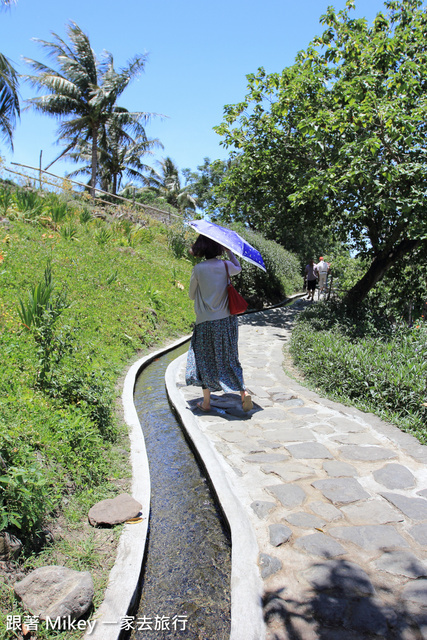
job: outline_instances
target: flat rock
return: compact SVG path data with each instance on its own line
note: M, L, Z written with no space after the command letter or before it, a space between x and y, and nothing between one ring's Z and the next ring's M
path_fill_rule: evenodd
M401 599L405 601L409 601L423 606L425 607L427 600L427 579L421 579L416 581L408 583L403 589L401 593Z
M139 515L142 507L143 506L126 492L113 499L108 499L98 502L89 510L88 517L89 521L92 526L113 525L124 522Z
M369 494L365 491L356 479L352 478L329 478L318 480L312 483L313 486L321 491L324 496L334 504L344 504L360 500L370 498Z
M314 589L318 591L336 591L349 597L366 596L371 596L374 592L374 588L368 575L359 565L345 560L331 560L313 565L303 573L304 576Z
M245 461L253 463L268 463L281 462L287 460L288 456L283 454L273 453L254 453L244 458Z
M351 465L347 463L335 460L323 462L323 467L327 474L331 477L353 477L358 475L357 469Z
M276 507L276 503L267 501L258 501L251 502L251 506L253 510L260 519L264 519L269 513L272 510Z
M292 530L285 525L278 523L273 524L269 525L269 529L270 543L274 546L278 546L286 542L291 538L292 534Z
M286 445L286 449L290 452L293 457L299 459L332 459L333 457L329 450L325 446L320 443L314 442Z
M344 516L341 511L331 504L321 501L314 501L307 505L311 510L323 519L329 522L340 519Z
M377 446L348 445L340 449L341 455L345 458L353 460L366 461L375 461L389 459L397 457L397 454L390 450L383 447Z
M259 556L259 562L261 573L261 578L265 579L278 571L282 568L282 564L280 560L262 552Z
M362 503L350 504L342 507L342 511L353 524L384 524L402 521L403 517L402 514L388 503L380 499L375 499L373 500L365 501Z
M405 550L394 550L396 551L385 552L375 563L375 565L379 570L386 571L393 574L406 576L414 579L427 576L427 566L420 561L413 553Z
M301 505L305 501L306 495L303 489L296 485L282 484L278 485L273 485L266 487L268 491L274 495L282 504L284 506L291 509Z
M407 547L409 543L390 525L363 525L359 526L354 526L346 527L342 526L336 527L330 530L330 535L336 538L355 544L365 550L371 551L375 551L388 548Z
M378 470L374 471L373 475L376 481L389 489L406 489L415 486L415 478L411 471L404 466L396 463L391 463Z
M409 497L399 494L386 492L381 494L382 495L399 509L408 517L414 520L427 520L427 500L420 498Z
M348 433L355 433L359 432L366 431L366 428L361 425L354 420L349 419L344 417L339 417L331 419L331 423L336 426L338 431Z
M418 543L423 546L427 546L427 523L421 523L416 525L415 525L409 529L409 533L413 538Z
M303 528L322 528L326 522L317 516L309 513L303 512L299 512L297 513L292 513L285 517L285 520L291 524Z
M298 538L294 545L297 547L303 549L308 553L327 558L330 558L345 554L346 552L345 548L339 543L324 534L319 532L319 533L312 534Z
M73 619L77 619L86 613L92 603L94 592L94 588L92 578L89 572L80 572L61 566L53 565L36 569L19 582L15 583L14 588L16 595L21 599L23 606L44 621L47 617L54 618L64 618L69 616Z

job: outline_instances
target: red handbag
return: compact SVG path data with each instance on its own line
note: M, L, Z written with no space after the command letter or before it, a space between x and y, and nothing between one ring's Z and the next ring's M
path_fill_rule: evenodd
M248 306L248 304L244 298L240 295L231 283L227 264L228 263L224 262L227 274L227 288L229 307L230 314L237 315L245 312Z

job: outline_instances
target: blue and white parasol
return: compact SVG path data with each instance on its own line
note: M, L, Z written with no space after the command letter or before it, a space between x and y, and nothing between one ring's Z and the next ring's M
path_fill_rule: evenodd
M250 263L266 271L262 256L259 252L236 232L213 223L202 219L200 220L193 220L187 223L200 234L208 237L217 242L224 247L228 249Z

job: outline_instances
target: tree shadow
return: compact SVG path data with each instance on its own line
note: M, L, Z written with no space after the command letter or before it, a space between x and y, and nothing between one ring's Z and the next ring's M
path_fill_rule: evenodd
M400 599L398 594L394 593L392 586L374 585L366 574L358 565L343 559L333 559L313 564L306 572L311 588L298 600L288 595L286 587L265 591L262 601L265 622L268 630L267 635L268 640L306 640L306 638L315 638L319 640L364 640L381 638L387 640L424 640L427 623L427 600L417 606L410 602Z

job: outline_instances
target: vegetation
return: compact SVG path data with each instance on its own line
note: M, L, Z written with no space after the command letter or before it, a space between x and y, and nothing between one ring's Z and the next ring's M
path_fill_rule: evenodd
M20 108L18 94L18 81L16 72L7 57L0 53L0 133L5 141L13 148L12 140L14 127L17 119L20 115Z
M98 143L104 128L112 127L112 120L121 127L122 132L133 126L141 136L142 122L146 122L150 115L142 112L132 113L117 105L117 101L131 80L144 68L146 55L136 55L121 71L115 71L112 53L105 52L103 60L98 61L90 45L89 39L75 22L70 22L68 29L69 45L55 33L53 43L36 39L48 53L52 57L56 58L58 69L51 68L40 62L27 58L26 62L34 69L35 75L24 76L33 86L49 93L29 99L29 104L39 111L59 118L61 122L58 132L58 140L67 142L67 147L60 157L76 149L86 150L87 143L91 143L91 194L94 195L97 180L98 162Z
M5 186L0 191L1 211L8 219L0 225L0 358L3 366L0 386L0 529L16 536L25 545L21 556L15 560L15 571L58 562L74 568L86 567L94 574L96 586L95 605L99 604L109 568L114 560L114 541L119 533L87 530L86 522L88 509L99 500L116 495L125 489L129 472L127 431L115 409L116 397L121 393L117 381L132 358L167 340L190 332L195 315L187 293L192 264L184 257L177 259L169 248L166 227L144 217L132 224L128 219L114 220L104 211L91 209L84 201L69 201L54 194L42 194ZM0 608L4 614L20 613L7 584L0 581ZM0 627L5 630L5 617L0 613Z
M357 310L338 301L320 303L311 307L302 314L293 330L290 349L297 366L304 374L306 380L328 395L343 403L354 404L363 410L373 412L416 436L423 444L427 444L426 420L427 416L427 324L422 317L410 327L405 323L391 323L371 310L368 305L360 305Z
M153 169L141 161L143 157L152 153L153 148L162 146L158 139L148 139L144 128L139 122L135 120L134 115L127 112L113 113L100 132L98 143L98 183L101 189L114 195L120 190L123 177L125 177L130 181L136 181L148 186L150 182L149 176L153 176ZM82 166L67 175L72 178L76 176L91 174L91 145L85 140L79 140L76 149L66 155L76 163L87 162Z
M299 53L294 64L279 73L267 74L263 68L248 77L248 94L243 102L225 107L224 122L216 129L224 138L223 145L231 148L234 161L219 188L221 196L227 199L228 218L241 220L287 246L285 238L303 235L309 228L320 234L333 232L335 238L348 243L367 260L367 270L346 296L347 302L355 305L365 297L391 267L426 245L426 220L424 196L426 190L425 151L427 141L425 87L422 79L427 73L427 51L425 38L427 15L420 0L386 0L387 12L379 13L370 27L366 20L349 17L355 2L348 0L347 9L337 13L331 6L322 18L326 30L306 50Z

